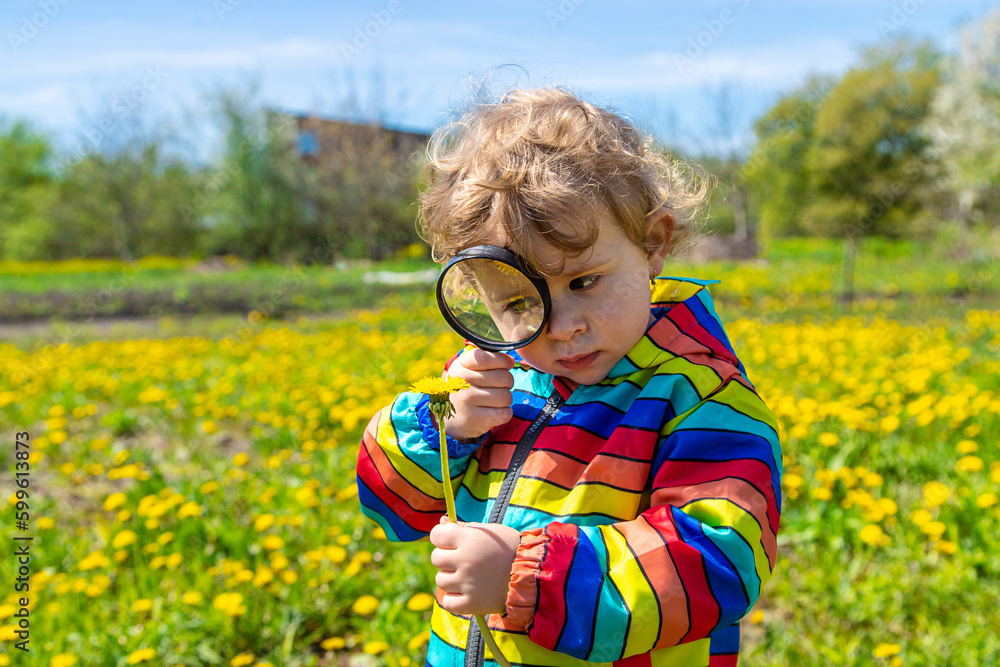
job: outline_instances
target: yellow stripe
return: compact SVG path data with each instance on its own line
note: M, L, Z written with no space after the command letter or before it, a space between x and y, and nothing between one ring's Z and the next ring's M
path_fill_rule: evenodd
M707 667L709 663L709 653L710 639L705 638L699 640L651 652L651 667Z
M431 627L435 634L451 645L464 648L467 644L469 621L461 617L454 616L441 608L436 602L432 612Z
M652 304L678 302L683 301L706 288L700 284L684 281L663 279L654 281L651 297Z
M480 500L485 500L498 495L507 471L499 470L485 474L481 473L478 467L478 462L473 456L469 461L467 472L463 478L463 483L474 497Z
M641 615L647 613L652 617L644 619L643 624L631 623L624 654L629 655L648 651L654 645L662 620L654 614L655 599L654 595L637 561L628 548L624 536L612 526L605 526L600 528L607 546L610 579L617 586L631 614L638 608Z
M694 386L700 397L704 397L716 390L720 384L719 376L711 367L693 363L682 357L676 357L660 365L657 370L657 374L683 374Z
M399 475L416 488L433 498L443 498L443 490L440 482L426 471L404 455L399 446L397 437L391 423L391 408L385 408L380 413L377 431L377 441L396 470Z
M510 633L494 630L493 634L504 656L514 664L524 664L542 667L584 666L611 665L612 663L587 662L562 653L547 650L531 641L526 635ZM698 641L651 652L651 662L654 667L703 667L708 665L709 645L710 640L706 638ZM432 629L438 636L451 645L464 648L467 644L468 638L469 620L446 612L435 604L432 614ZM493 658L492 652L486 646L484 655L489 659Z
M591 484L577 485L570 491L538 479L523 478L518 481L512 500L512 504L526 506L556 515L566 515L598 512L615 518L630 519L635 518L642 493L618 490L601 484Z
M761 541L761 528L753 516L728 499L714 498L696 501L683 507L683 511L690 516L711 526L719 528L730 527L737 531L750 546L753 552L755 568L761 583L766 582L770 575L769 562Z
M742 413L748 418L765 424L777 433L777 426L774 416L759 396L740 382L732 382L712 400L717 400L726 404L735 410Z

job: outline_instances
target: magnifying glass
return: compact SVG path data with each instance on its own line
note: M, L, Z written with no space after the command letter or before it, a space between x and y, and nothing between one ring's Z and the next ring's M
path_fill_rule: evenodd
M437 301L442 314L451 327L467 340L488 351L509 351L526 346L541 333L548 319L551 306L550 296L545 280L530 273L526 262L512 251L494 245L478 245L459 252L447 264L437 281Z

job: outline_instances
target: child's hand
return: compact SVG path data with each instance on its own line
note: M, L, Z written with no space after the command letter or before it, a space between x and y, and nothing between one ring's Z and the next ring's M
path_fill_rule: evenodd
M430 531L430 541L436 547L431 555L431 562L439 571L434 581L442 592L441 607L454 614L463 615L501 613L505 611L510 572L520 541L520 533L515 529L498 524L464 523L450 523L444 516L439 524Z
M477 439L494 427L504 424L513 417L511 389L514 381L510 370L515 363L508 354L491 352L476 348L462 354L452 362L447 374L465 379L470 385L469 389L458 392L451 397L456 413L445 421L447 435L459 439Z

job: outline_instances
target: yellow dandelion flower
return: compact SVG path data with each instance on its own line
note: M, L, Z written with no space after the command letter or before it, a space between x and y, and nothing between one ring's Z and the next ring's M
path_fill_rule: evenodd
M884 643L880 643L873 652L873 656L876 658L892 657L900 653L902 649L899 644Z
M53 528L55 524L54 520L48 517L40 517L37 522L38 528L44 530Z
M181 599L183 603L192 606L201 604L203 601L203 597L201 593L197 591L189 591L184 593Z
M879 426L881 432L885 434L891 433L897 430L900 425L900 418L894 415L890 415L881 419Z
M127 661L129 665L133 665L150 660L156 655L154 649L150 648L145 648L133 652L128 656Z
M126 501L126 495L121 492L116 492L107 497L103 504L103 509L106 511L112 511L123 505Z
M445 377L429 377L421 379L413 383L410 388L412 392L425 394L432 396L445 395L468 389L470 385L464 379L452 376Z
M221 488L221 485L216 481L212 480L203 484L199 487L199 492L205 495L209 494Z
M811 497L817 500L824 501L828 501L832 499L832 494L831 490L825 487L821 487L814 489L811 493Z
M190 501L180 507L177 514L178 518L182 519L195 516L200 516L203 512L202 508L196 502Z
M932 521L933 517L927 510L921 509L920 510L916 510L911 513L910 517L914 524L921 527Z
M151 610L153 606L153 600L149 599L138 599L133 602L132 608L134 612L143 612Z
M407 609L413 611L424 611L431 608L433 606L434 600L433 596L427 593L422 592L414 595L407 601L406 606Z
M269 551L275 551L281 549L285 546L285 542L280 536L274 535L268 535L262 539L262 546Z
M862 483L869 488L876 488L882 485L884 481L883 477L877 473L873 472L869 472L862 476Z
M379 605L378 599L370 595L363 595L354 602L352 609L357 615L366 616L373 614Z
M200 426L203 432L208 435L214 434L218 429L217 425L214 421L210 420L205 421L201 422Z
M138 539L136 533L130 530L123 530L115 536L112 542L112 546L116 549L121 549L133 543Z
M271 582L274 578L274 572L265 566L261 566L256 573L252 581L252 586L259 588L264 586Z
M998 497L996 493L986 492L977 497L976 504L977 506L984 509L996 505L998 501Z
M454 406L450 403L449 395L469 388L469 384L463 379L452 376L445 377L429 377L416 381L410 388L411 392L426 394L430 399L431 412L439 418L447 417L454 413Z
M237 655L230 662L231 667L243 667L247 665L251 665L254 661L255 657L252 653L245 652Z
M935 542L934 548L938 551L945 554L952 555L957 552L958 546L956 543L948 540L939 540Z
M956 471L962 473L971 472L969 473L980 472L985 468L983 460L977 456L973 455L968 455L963 457L956 463L955 467Z
M389 649L389 644L384 641L372 641L365 644L363 651L367 654L372 655L378 655Z
M338 650L344 648L346 645L346 640L341 637L333 637L322 640L320 644L324 650Z
M254 523L254 527L257 532L261 532L274 525L275 521L274 514L266 513L257 517Z
M291 585L295 583L298 579L298 575L295 571L291 570L283 570L280 575L283 582L287 585Z
M888 544L890 540L884 533L881 527L875 524L869 524L860 530L859 537L861 541L872 546L884 546Z
M763 622L765 615L762 610L756 610L750 615L750 620L752 624L758 625Z
M958 453L963 455L975 453L979 450L978 444L971 440L962 440L955 446Z
M825 432L820 434L819 439L819 443L825 447L832 447L836 445L840 442L839 436L833 433L829 432Z
M238 466L242 466L246 464L249 459L248 455L244 452L240 452L234 456L232 461L233 465Z
M109 565L110 561L102 551L96 551L89 554L80 561L78 566L81 571L105 567Z
M412 651L416 650L420 648L430 640L430 630L424 630L410 639L407 644L407 648Z
M243 595L238 593L221 593L213 601L213 607L231 617L238 616L246 612L246 607L243 603Z
M940 538L947 529L947 525L940 521L931 521L921 526L921 531L926 534L932 539L936 540Z
M925 503L928 508L936 507L941 505L948 499L950 492L947 486L938 481L931 481L923 485L923 496Z
M77 659L74 654L66 653L55 655L49 662L49 667L71 667L77 663Z

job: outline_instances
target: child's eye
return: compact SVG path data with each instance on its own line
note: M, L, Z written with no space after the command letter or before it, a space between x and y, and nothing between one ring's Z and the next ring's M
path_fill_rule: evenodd
M505 307L508 312L513 312L517 314L522 314L539 305L538 299L530 297L517 297L509 300Z
M573 290L584 290L589 288L598 282L600 276L596 275L586 275L573 279L570 283L570 288Z

